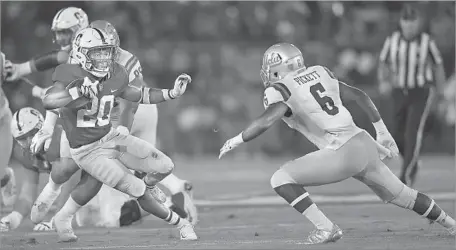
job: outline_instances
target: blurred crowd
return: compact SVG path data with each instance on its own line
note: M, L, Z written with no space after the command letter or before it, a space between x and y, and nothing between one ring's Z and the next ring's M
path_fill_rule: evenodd
M215 154L226 139L238 134L249 120L262 112L262 87L259 71L263 53L268 46L281 41L293 43L302 49L307 65L322 64L333 70L339 78L368 92L377 104L387 123L389 118L388 97L378 96L376 75L378 54L387 35L397 27L402 2L339 2L335 1L307 2L223 2L215 1L137 2L131 1L117 2L105 1L71 2L2 2L1 15L1 48L12 62L23 62L38 54L54 49L50 28L52 18L60 8L70 6L81 7L88 13L90 20L102 19L111 22L120 33L121 47L135 54L142 63L144 76L149 85L168 89L180 72L190 73L194 80L186 94L180 99L159 105L159 122L158 135L161 147L165 152L192 155ZM428 149L442 151L454 149L454 137L444 142L438 137L439 133L452 133L454 124L455 46L455 27L454 2L429 2L419 2L428 17L426 29L433 35L443 56L446 72L452 87L448 87L453 93L434 110L436 118L432 120L434 130L439 132L436 137L428 139ZM283 123L237 152L251 157L254 153L271 155L287 153L302 153L312 148L306 140L287 128ZM5 87L13 110L28 105L39 105L39 101L30 97L30 88L25 84L11 84ZM51 72L31 75L30 79L40 86L49 86ZM359 110L349 105L358 124L372 132L369 122Z

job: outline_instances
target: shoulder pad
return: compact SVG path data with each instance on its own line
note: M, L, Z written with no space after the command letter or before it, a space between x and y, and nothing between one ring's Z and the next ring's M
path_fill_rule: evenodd
M337 79L337 78L333 72L327 68L328 67L317 65L319 66L315 66L315 67L318 71L324 73L322 74L326 74L332 79L338 80Z
M284 83L280 82L274 82L270 87L274 89L278 92L279 92L282 97L283 101L288 101L288 100L291 96L291 92L287 86Z

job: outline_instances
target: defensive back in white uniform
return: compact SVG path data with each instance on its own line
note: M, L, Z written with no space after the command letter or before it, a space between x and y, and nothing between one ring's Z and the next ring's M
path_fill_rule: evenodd
M279 196L285 199L292 207L311 221L317 229L312 231L305 242L307 244L334 242L342 237L342 230L325 216L310 198L304 187L322 185L341 181L353 177L367 185L384 201L411 210L428 219L437 222L447 228L451 234L456 234L455 221L449 216L428 196L404 185L390 170L381 159L387 157L391 158L398 155L397 147L370 98L362 91L338 81L334 75L325 67L317 66L306 68L301 51L291 44L282 43L271 46L264 54L261 75L266 88L264 102L266 111L237 136L227 141L220 151L220 157L244 142L254 139L268 129L276 121L282 119L292 128L299 131L320 149L286 163L272 175L271 185ZM342 100L348 101L353 100L366 112L377 131L377 142L365 131L356 126L349 112L342 104Z

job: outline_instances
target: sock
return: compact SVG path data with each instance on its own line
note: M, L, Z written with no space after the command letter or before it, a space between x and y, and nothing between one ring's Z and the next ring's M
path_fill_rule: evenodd
M423 217L436 222L447 228L450 228L456 226L455 220L449 216L437 205L433 199L426 195L419 192L416 198L415 203L412 210L414 211Z
M9 174L5 174L0 181L0 188L2 188L7 185L10 179L11 178Z
M169 214L165 219L166 223L167 222L171 225L175 225L180 228L181 227L186 224L186 221L184 219L180 218L180 216L173 211L169 209Z
M20 213L16 211L12 211L8 216L7 214L7 218L10 223L10 225L11 229L15 229L19 226L22 221L23 217Z
M184 183L184 181L180 179L173 174L171 173L161 181L160 180L160 184L161 184L170 191L171 195L172 195L176 194L182 191L183 181Z
M48 182L46 186L48 186L52 191L57 192L55 191L60 191L61 188L63 184L58 184L53 181L51 176L50 174Z
M72 218L81 207L81 205L77 204L72 197L71 195L58 213L65 217L69 217Z
M313 202L310 198L308 193L301 185L293 184L285 184L275 188L274 189L279 195L283 198L296 210L300 213L304 215L309 221L315 225L317 229L332 230L333 224Z

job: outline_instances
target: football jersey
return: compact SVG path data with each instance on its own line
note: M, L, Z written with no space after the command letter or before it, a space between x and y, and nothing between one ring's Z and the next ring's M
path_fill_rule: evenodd
M362 130L356 126L349 111L343 105L340 97L339 86L339 82L329 70L322 66L313 66L306 69L301 69L289 74L281 80L273 83L265 89L264 96L264 103L265 107L274 103L283 102L289 107L289 110L282 119L290 127L300 132L319 148L328 148L337 149L351 138Z
M96 98L92 98L90 103L80 108L68 108L64 107L59 109L59 115L62 119L62 124L65 131L71 148L75 148L95 142L105 136L111 130L111 112L114 105L115 97L117 97L128 84L128 77L124 68L117 63L113 64L113 72L109 74L104 78L99 81L98 90L98 94ZM77 80L81 80L88 76L93 81L96 79L78 65L70 64L62 64L57 67L53 75L53 82L59 82L65 84L68 88L70 84Z

